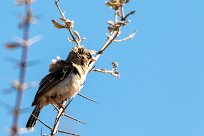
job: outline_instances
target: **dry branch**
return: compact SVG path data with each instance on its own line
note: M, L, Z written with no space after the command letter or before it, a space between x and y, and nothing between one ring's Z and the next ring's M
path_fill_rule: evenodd
M81 96L81 97L86 99L95 103L99 103L97 101L84 95L80 93L76 94L80 96Z
M110 32L110 35L108 35L107 40L102 47L97 53L95 57L96 61L98 60L103 53L114 40L119 36L121 27L126 25L129 22L125 19L131 15L134 14L135 11L133 11L125 15L124 10L123 8L124 4L129 2L129 0L125 0L115 1L111 0L105 4L109 5L108 6L115 10L115 15L114 24L111 20L109 23L110 26L108 28ZM74 22L67 19L66 18L59 5L58 4L59 0L54 0L56 6L61 15L61 17L60 19L65 23L63 24L59 24L57 21L53 20L52 21L55 27L59 29L63 28L68 29L69 32L71 36L71 39L70 37L68 38L70 42L74 42L78 45L80 45L81 39L79 34L77 31L73 31L74 23ZM71 101L69 101L65 108L60 108L58 111L58 113L55 120L55 123L52 130L51 131L51 135L55 135L56 134L58 130L58 126L60 121L61 116L65 115L65 113L64 113ZM115 76L119 76L119 73L114 73L117 72L116 67L110 71L106 71L104 72L109 73ZM91 63L89 66L89 71L93 70L97 71L101 71L97 69L93 69L95 62L91 62ZM130 39L136 34L134 32L133 34L124 39L122 39L122 41ZM87 99L95 102L95 101L80 94L77 94ZM65 105L67 101L64 101L64 105ZM119 18L120 16L120 20Z
M59 0L54 0L55 4L59 11L61 15L61 18L60 18L64 23L65 24L61 25L57 22L54 20L52 20L52 21L55 26L55 27L59 28L56 26L61 26L63 28L67 28L71 36L71 38L67 38L71 41L74 42L78 45L80 45L80 40L81 42L80 35L79 37L78 32L72 30L74 29L72 29L74 26L74 21L71 21L67 19L66 18L59 5L58 4ZM75 35L79 38L77 40L74 35Z

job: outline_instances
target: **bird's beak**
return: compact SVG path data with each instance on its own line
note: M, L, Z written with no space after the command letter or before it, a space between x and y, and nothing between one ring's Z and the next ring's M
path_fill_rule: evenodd
M89 59L93 62L97 61L95 60L97 59L93 56Z

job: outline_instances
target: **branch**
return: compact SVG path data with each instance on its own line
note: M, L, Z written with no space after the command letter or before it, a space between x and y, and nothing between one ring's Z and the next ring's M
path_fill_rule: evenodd
M122 21L127 20L127 18L131 15L135 14L136 11L134 11L136 10L132 11L125 16L125 17L120 20Z
M123 42L127 40L132 40L133 38L137 33L137 31L133 33L129 35L127 35L129 36L119 40L114 40L114 42Z
M79 95L81 97L91 101L95 103L99 103L97 101L90 98L80 93L76 94Z
M66 109L69 105L73 99L69 100L68 104L66 99L63 103L63 105L66 105L63 109L63 107L60 108L56 117L55 122L55 123L52 130L50 135L55 135L56 134L58 130L58 126L60 121L61 115L62 117ZM67 105L66 104L67 102Z
M86 124L86 123L75 118L64 113L63 112L62 116L65 116L71 119L81 123ZM48 99L55 109L56 110L59 112L59 108L52 102L51 98L47 97Z
M81 39L79 35L78 35L76 31L74 32L73 32L72 28L74 27L74 22L67 19L66 18L59 5L58 4L59 0L54 0L54 2L57 7L59 12L60 12L61 16L61 18L60 18L65 24L66 25L61 25L54 20L51 21L54 23L55 27L59 28L56 26L62 26L62 28L67 28L72 38L69 38L70 40L74 42L79 46L80 44ZM75 37L74 34L78 37L78 41Z
M129 13L124 17L123 18L124 14L123 16L124 13L123 6L122 4L121 8L118 9L120 10L119 12L117 8L115 11L115 25L114 23L111 27L114 29L110 32L110 34L107 39L107 40L102 47L97 53L96 57L96 61L91 63L89 66L90 68L88 69L92 69L93 66L103 53L114 40L119 36L121 27L126 25L126 22L125 22L127 18L128 17L136 12L134 11L132 11ZM118 12L120 13L120 17L121 17L120 21L118 21Z
M31 112L32 117L33 116L41 123L46 127L51 130L53 129L48 125L42 121L37 117L33 114Z
M100 72L106 74L111 74L111 75L116 77L119 78L120 76L120 74L117 70L118 64L117 62L112 62L113 68L111 70L103 69L105 68L101 69L92 69L92 71L96 72Z
M87 123L79 120L71 116L64 113L63 116L67 117L78 122L83 124L87 124Z
M92 71L96 72L100 72L105 74L109 74L115 77L119 78L120 76L118 71L111 70L103 69L93 69Z
M23 31L23 41L26 41L21 44L22 46L22 53L20 63L22 65L20 65L19 82L17 89L16 87L17 92L15 106L13 117L13 121L11 129L11 136L15 136L18 135L18 127L19 117L21 106L23 94L24 89L23 86L25 81L26 73L28 50L29 45L27 45L31 43L27 42L28 41L29 41L30 26L32 18L32 12L31 7L32 1L28 1L28 0L18 4L24 4L25 8L25 14L26 14L23 21L22 25Z
M64 131L60 130L58 130L58 132L71 135L76 136L81 136L78 134L76 134Z
M34 117L41 123L46 127L52 131L55 129L51 127L45 123L33 114L32 113L30 114ZM56 133L58 132L71 135L76 136L80 136L80 135L68 132L63 131L61 130L57 130ZM31 131L34 129L32 128L29 130ZM51 136L53 136L52 134Z
M92 70L95 63L100 57L103 53L114 40L119 36L121 27L126 25L128 21L126 21L126 18L130 15L135 13L132 12L130 13L125 16L123 6L125 4L121 3L114 3L108 2L110 3L105 3L109 6L112 6L115 11L115 23L112 23L110 34L107 38L107 39L101 48L97 53L95 58L96 60L95 62L91 62L89 65L89 67L88 71L90 71ZM55 4L57 7L61 15L61 18L60 18L64 23L65 24L60 24L54 20L52 20L52 21L56 28L64 28L68 29L70 34L72 38L69 38L69 41L74 42L79 46L81 41L81 40L80 36L78 32L72 30L73 26L73 21L68 20L65 16L58 4L59 0L54 0ZM66 104L67 102L67 100L66 100L62 103L67 106L65 107L66 108L60 107L60 108L56 117L54 126L52 130L50 135L55 135L58 131L59 133L58 127L60 120L61 116L65 115L65 111L66 109L73 99L71 99L68 103L67 105ZM116 67L114 67L112 71L115 71L110 73L114 74L112 75L116 74L113 72L117 72ZM126 0L125 3L128 3L129 1L130 0ZM90 98L85 97L81 95L83 97L90 100ZM78 39L78 40L74 37L76 36ZM117 19L120 17L120 20ZM122 0L119 1L122 2ZM91 100L93 101L92 98Z

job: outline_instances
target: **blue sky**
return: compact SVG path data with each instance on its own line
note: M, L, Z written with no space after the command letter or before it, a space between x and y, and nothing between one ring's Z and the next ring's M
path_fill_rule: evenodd
M109 75L104 75L100 73L90 73L83 89L82 93L97 100L101 104L95 104L79 97L76 97L67 112L71 115L88 123L87 125L83 125L66 118L61 121L60 128L67 131L80 134L84 136L122 136L126 135L141 136L204 136L204 45L204 0L199 0L193 1L175 0L167 1L157 0L151 1L147 0L139 1L132 0L131 3L126 6L125 11L137 10L136 14L129 18L133 21L122 30L121 38L138 29L138 33L133 40L120 43L112 44L95 65L99 68L111 68L111 62L116 60L119 64L119 70L122 78L117 79ZM49 62L59 54L62 58L66 58L68 52L73 45L67 41L68 33L66 30L58 30L53 27L50 19L58 19L60 16L52 1L37 1L33 7L34 14L40 19L38 24L32 26L31 31L31 37L41 34L44 38L39 42L33 45L29 50L29 60L39 60L39 64L28 69L27 72L26 81L38 81L47 74ZM102 45L106 39L105 35L107 26L106 21L112 19L113 15L111 10L103 4L105 1L60 0L61 8L65 11L68 18L75 20L75 28L82 36L88 38L82 44L89 49L98 50ZM18 75L19 71L10 64L5 58L12 57L19 59L21 50L11 51L6 50L3 46L6 42L14 40L16 36L22 37L21 31L16 28L19 21L17 15L23 13L23 8L15 6L12 1L1 0L0 8L1 14L0 13L1 23L0 28L1 32L0 41L0 62L1 68L0 72L1 90L9 87L8 81L12 79L18 79ZM6 131L11 125L11 117L8 110L2 107L0 111L1 120L0 125L0 134L7 135ZM50 105L41 112L40 118L52 126L54 118L56 113ZM23 98L23 107L30 107L32 101L37 87L25 92ZM7 95L1 93L0 98L1 100L13 105L15 100L15 93ZM43 133L49 134L49 131L42 124L38 123L34 133L23 135L39 136L41 125L43 128ZM29 108L29 112L21 114L20 126L24 127L32 108Z

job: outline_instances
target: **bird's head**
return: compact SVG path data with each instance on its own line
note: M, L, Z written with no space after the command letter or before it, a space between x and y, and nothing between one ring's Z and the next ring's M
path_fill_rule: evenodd
M91 61L95 61L95 58L93 56L93 52L88 50L83 46L75 46L75 48L74 46L69 54L67 59L66 60L66 61L71 62L78 65L85 66L85 67L89 65Z

